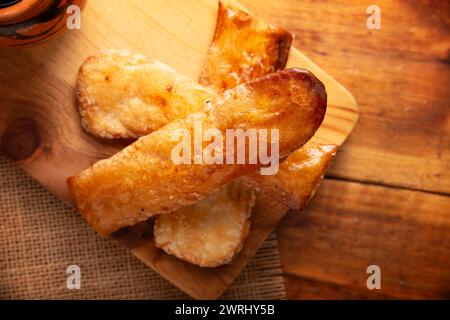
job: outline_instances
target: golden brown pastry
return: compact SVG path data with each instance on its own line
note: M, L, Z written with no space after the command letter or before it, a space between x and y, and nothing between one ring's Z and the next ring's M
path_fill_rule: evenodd
M91 226L101 234L107 235L123 227L135 224L157 214L173 211L182 206L190 205L207 196L238 177L251 173L261 167L261 162L240 164L197 164L175 164L171 157L173 149L180 143L172 138L174 132L184 130L194 137L194 123L200 121L204 132L210 129L218 129L224 137L226 129L253 129L279 130L279 157L284 157L300 147L311 138L322 122L326 109L326 92L322 83L312 74L305 70L295 68L281 71L242 85L226 92L223 96L215 100L202 112L190 114L185 118L177 120L142 138L109 159L100 161L77 176L69 179L69 188L81 213ZM228 148L223 153L223 158L227 157Z
M249 231L251 210L255 201L253 189L261 191L293 209L302 209L313 195L338 148L334 145L323 145L310 141L283 161L277 174L273 176L265 176L255 173L242 177L209 196L193 205L181 208L172 213L157 216L154 229L155 244L166 252L191 263L204 267L214 267L231 262L233 258L241 249Z
M214 41L211 46L199 81L212 89L202 86L185 76L178 74L168 66L158 61L151 61L142 54L121 50L106 50L86 59L80 67L77 78L76 94L83 127L92 134L105 138L137 138L153 132L171 121L184 117L193 112L199 111L205 101L216 97L217 93L284 68L292 41L292 36L284 30L272 26L244 12L221 3Z
M277 175L263 176L256 172L241 178L240 180L270 196L293 209L302 209L307 202L313 195L336 152L337 148L335 145L323 145L310 141L298 150L290 154L280 165Z
M173 213L157 216L155 226L155 244L166 252L191 263L205 267L213 267L228 263L241 249L249 230L251 209L255 200L250 195L250 189L243 184L236 181L232 183L234 192L230 192L230 186L225 187L212 195L188 207L182 207ZM268 25L238 10L241 16L235 15L236 11L230 7L226 8L220 3L219 13L215 39L211 46L200 81L205 85L210 85L219 92L232 88L239 84L284 68L292 39L290 35L280 29ZM240 32L232 29L244 20L249 21L245 26L241 24ZM242 46L243 36L248 41L249 47ZM285 46L275 47L277 41ZM247 196L234 196L238 192ZM227 69L218 67L227 65Z
M143 55L122 50L109 50L87 58L80 67L77 79L76 94L83 127L92 134L105 138L137 138L145 135L176 119L185 117L190 113L200 111L203 102L217 95L209 89L201 86L187 77L180 75L163 63L150 61ZM292 37L288 32L268 24L235 7L220 3L216 30L201 77L200 82L205 84L220 92L265 75L283 69L286 63L292 41Z
M185 76L178 74L168 66L160 62L154 62L149 60L143 55L126 51L109 50L90 57L84 61L79 70L77 81L76 94L83 127L91 133L104 138L137 138L156 130L168 123L176 119L182 118L193 112L199 111L206 100L216 97L216 93L207 88L203 87Z
M166 252L191 263L206 267L215 267L229 262L241 249L248 232L250 221L250 197L240 197L239 201L235 200L226 186L216 193L188 207L183 207L172 213L157 216L155 226L155 244ZM276 58L281 56L268 49L274 28L263 23L256 27L256 19L239 10L220 4L218 21L214 41L211 46L200 81L206 86L210 85L216 90L221 91L234 87L239 83L252 80L256 77L285 67L289 46L281 53L283 62ZM301 209L312 196L336 151L335 146L323 146L310 141L303 147L293 153L281 164L278 174L274 176L265 176L255 173L242 177L243 183L233 182L234 189L245 190L244 183L261 191L294 209ZM251 49L251 58L248 52L240 50L244 41L250 45L245 49ZM282 31L279 36L288 40L290 46L291 37L284 35ZM245 210L241 208L248 208L248 215L244 215ZM236 26L246 19L248 23ZM242 28L238 32L233 28ZM265 64L259 64L262 60Z
M158 216L156 220L154 228L155 244L166 252L191 263L204 267L216 267L230 262L236 253L240 251L249 231L251 210L255 202L254 189L238 182L233 182L213 194L191 206L183 207L174 212Z
M285 68L292 42L292 35L283 29L273 26L254 16L231 5L219 2L218 15L214 37L209 49L199 83L210 87L219 92L223 91L265 75Z

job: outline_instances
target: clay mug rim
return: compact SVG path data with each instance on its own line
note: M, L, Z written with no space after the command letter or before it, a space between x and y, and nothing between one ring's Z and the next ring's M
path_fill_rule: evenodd
M0 9L0 25L8 25L22 22L30 19L44 12L48 9L52 2L52 0L22 0L15 4L5 8Z

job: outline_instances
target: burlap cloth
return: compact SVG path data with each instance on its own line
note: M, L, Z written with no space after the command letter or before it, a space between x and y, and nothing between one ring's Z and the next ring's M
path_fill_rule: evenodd
M17 166L0 154L0 212L1 216L0 235L0 299L185 299L189 297L136 258L128 251L110 240L99 237L87 226L76 211L46 190ZM284 286L280 266L276 237L273 233L260 249L255 257L222 297L226 299L284 299ZM78 265L81 270L81 290L69 290L66 285L67 277L66 270L69 265Z

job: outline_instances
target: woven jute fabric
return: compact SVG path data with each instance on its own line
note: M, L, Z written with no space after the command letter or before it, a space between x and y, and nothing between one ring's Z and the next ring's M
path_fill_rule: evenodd
M188 299L189 297L136 258L127 250L110 240L98 236L88 227L76 211L46 190L16 165L0 154L0 299ZM276 237L273 233L260 249L255 257L227 291L222 298L227 299L283 299L285 294L279 259ZM81 289L72 291L67 288L67 268L71 265L78 265L81 271Z

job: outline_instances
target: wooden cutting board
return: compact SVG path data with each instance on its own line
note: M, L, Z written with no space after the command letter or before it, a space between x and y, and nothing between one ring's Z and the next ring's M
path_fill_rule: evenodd
M99 50L110 48L131 49L168 64L181 73L197 79L214 32L218 5L216 0L181 1L175 0L135 0L131 1L113 0L96 0L88 2L82 17L81 30L68 31L61 37L42 46L25 49L0 49L0 150L14 160L42 184L65 201L71 202L66 183L67 178L78 173L97 161L110 156L122 148L124 144L93 138L81 129L74 96L74 85L78 67L85 58ZM214 299L219 297L237 276L281 218L287 212L287 208L266 197L259 197L253 212L251 232L244 248L232 264L217 268L202 268L191 265L166 254L153 246L151 221L117 232L113 238L131 250L133 254L194 298L205 299ZM341 145L352 130L357 120L358 114L356 102L347 90L297 50L292 48L287 67L302 67L310 70L326 85L329 104L324 122L313 139L320 142Z

